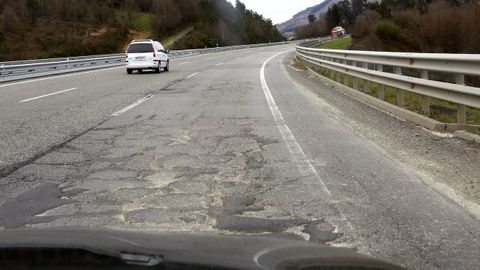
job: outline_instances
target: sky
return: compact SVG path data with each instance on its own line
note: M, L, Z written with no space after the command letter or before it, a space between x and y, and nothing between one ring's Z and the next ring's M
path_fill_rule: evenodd
M255 11L267 18L271 19L275 25L276 24L281 23L289 19L299 12L307 8L323 2L323 0L259 0L240 0L245 4L247 8ZM235 4L235 0L227 0Z

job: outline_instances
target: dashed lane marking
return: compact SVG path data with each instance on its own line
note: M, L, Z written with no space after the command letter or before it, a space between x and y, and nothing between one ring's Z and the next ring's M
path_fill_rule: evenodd
M35 97L23 100L22 100L18 103L23 103L31 101L40 99L51 96L59 94L76 90L78 90L78 88L71 88L64 90L55 92L48 94Z
M132 109L137 106L154 97L154 95L149 95L145 97L124 108L112 114L111 116L114 117L118 116Z
M116 69L125 68L124 66L120 66L118 67L106 68L102 68L94 70L81 72L68 74L66 75L53 75L49 77L47 77L17 82L5 84L0 84L0 88L2 88L16 85L25 84L33 82L62 78L80 75L86 74L111 70Z
M197 73L194 73L188 76L186 79L189 79L194 77L199 74L199 72L195 72Z

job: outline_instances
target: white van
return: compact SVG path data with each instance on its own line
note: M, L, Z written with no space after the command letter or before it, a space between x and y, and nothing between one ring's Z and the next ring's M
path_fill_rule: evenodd
M149 69L153 70L158 73L162 69L165 71L169 71L169 61L168 50L165 50L160 42L148 39L146 40L133 40L130 44L127 50L126 55L126 66L128 74L132 74L134 70L141 72L145 69Z

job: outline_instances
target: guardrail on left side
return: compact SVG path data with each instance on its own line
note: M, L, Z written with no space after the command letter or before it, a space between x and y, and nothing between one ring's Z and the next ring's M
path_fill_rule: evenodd
M50 62L46 61L46 62L41 61L27 64L8 64L2 63L0 66L0 82L9 81L17 79L29 77L25 75L41 74L42 73L46 75L63 73L75 70L82 70L102 67L105 66L111 66L120 65L125 63L125 54L119 54L105 57L99 57L83 59L73 59L57 60Z
M5 62L0 62L0 83L5 82L31 78L81 71L88 70L125 65L125 54L117 54L90 56L85 56L66 58L59 58L32 60ZM275 43L267 43L243 45L200 49L183 50L171 51L169 54L171 59L211 53L234 50L287 44L287 42L277 42Z

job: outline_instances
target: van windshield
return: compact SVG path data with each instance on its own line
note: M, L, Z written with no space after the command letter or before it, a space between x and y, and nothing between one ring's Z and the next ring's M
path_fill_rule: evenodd
M151 53L153 50L152 44L146 43L142 43L138 44L131 44L128 49L128 53Z

